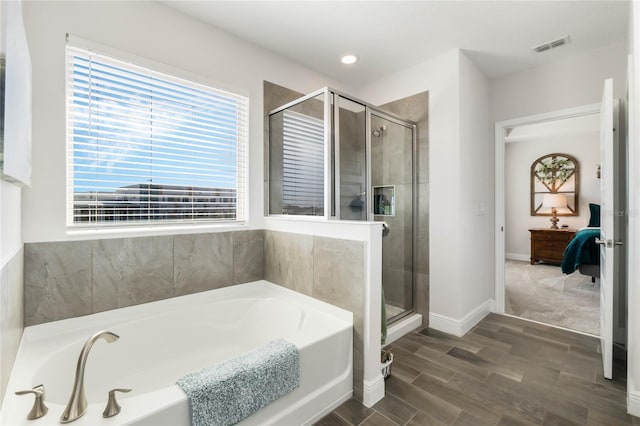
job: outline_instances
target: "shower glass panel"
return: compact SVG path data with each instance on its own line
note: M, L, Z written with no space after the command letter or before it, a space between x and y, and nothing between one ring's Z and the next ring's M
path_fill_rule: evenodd
M387 318L390 322L412 310L414 306L414 293L413 289L414 275L414 157L414 126L372 111L371 118L371 175L373 220L387 222L389 232L382 238L382 284L385 296Z
M325 144L325 98L327 94L323 93L285 108L269 116L269 214L279 214L318 216L324 216Z
M338 202L339 214L335 215L342 220L367 220L366 157L366 106L340 96L336 95L334 114L335 118L335 130L339 137L335 141L335 158L334 163L339 165L334 172L335 178L341 184L335 190L335 198Z

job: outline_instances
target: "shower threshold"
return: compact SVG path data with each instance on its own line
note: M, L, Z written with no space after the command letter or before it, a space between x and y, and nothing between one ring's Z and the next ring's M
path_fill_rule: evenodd
M403 317L389 325L387 332L387 338L384 346L389 345L403 336L421 327L422 325L422 315L417 313L413 313L409 315L404 317Z

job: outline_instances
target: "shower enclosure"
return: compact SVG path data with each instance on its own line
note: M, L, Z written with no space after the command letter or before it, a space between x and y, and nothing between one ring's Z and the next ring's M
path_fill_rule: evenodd
M416 125L349 96L329 88L324 88L277 108L269 113L268 186L268 214L273 215L298 215L322 217L327 220L385 221L382 245L382 284L385 298L388 324L415 311L415 255L417 207L416 198Z

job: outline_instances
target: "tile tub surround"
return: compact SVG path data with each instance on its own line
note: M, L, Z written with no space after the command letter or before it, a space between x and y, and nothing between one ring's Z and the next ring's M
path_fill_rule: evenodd
M319 299L350 311L354 314L354 334L353 338L354 350L354 394L357 399L362 399L362 391L364 360L364 286L365 280L364 273L364 242L266 230L264 238L265 280Z
M27 326L119 308L261 279L264 277L263 230L242 231L150 237L108 239L85 241L26 243L24 251L24 322Z
M23 268L24 250L22 247L0 270L0 361L0 405L4 399L4 395L21 339L24 326L23 321L23 295L24 291Z

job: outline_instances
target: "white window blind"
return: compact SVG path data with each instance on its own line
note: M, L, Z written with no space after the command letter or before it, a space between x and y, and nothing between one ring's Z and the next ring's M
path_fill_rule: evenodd
M324 124L322 120L303 114L287 110L283 113L283 209L290 214L296 214L319 215L323 214L324 200Z
M247 189L248 111L248 98L205 86L75 47L67 46L67 113L68 161L67 197L69 225L79 225L244 220Z

